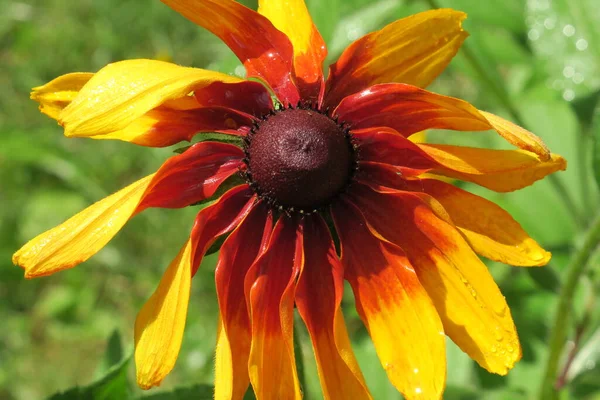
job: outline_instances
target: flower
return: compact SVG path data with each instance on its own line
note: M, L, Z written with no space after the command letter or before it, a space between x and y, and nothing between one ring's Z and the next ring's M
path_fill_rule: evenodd
M165 147L210 131L228 135L228 142L201 141L167 160L157 172L94 204L57 227L33 239L15 254L12 261L24 268L26 278L48 275L84 262L104 246L131 217L150 207L181 208L220 195L217 201L199 211L190 238L167 269L156 290L139 313L135 325L137 380L142 389L158 385L174 366L182 340L192 280L206 251L217 238L226 234L215 273L220 313L216 351L216 399L241 399L250 383L258 399L301 398L293 345L294 305L310 334L325 399L367 399L371 397L354 356L340 307L344 278L351 284L358 310L389 379L406 398L440 399L445 385L445 334L487 371L505 375L522 356L516 330L504 298L479 256L518 266L544 266L551 257L500 206L443 181L447 177L470 182L501 193L519 189L567 166L564 159L550 152L539 138L514 124L460 100L423 90L445 68L468 34L462 28L463 13L448 9L428 11L397 21L352 43L330 68L326 81L322 69L327 49L302 0L260 0L258 13L230 0L163 0L168 6L220 37L244 63L249 80L153 60L135 60L112 63L96 73L66 74L33 91L32 98L40 103L42 112L59 121L67 136L123 140L144 146ZM496 150L411 142L411 135L429 129L496 132L518 149Z

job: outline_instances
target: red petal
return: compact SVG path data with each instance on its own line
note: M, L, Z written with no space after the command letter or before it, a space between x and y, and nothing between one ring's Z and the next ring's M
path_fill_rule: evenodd
M227 394L223 393L224 397L235 399L242 398L249 384L248 367L248 360L250 351L251 331L247 305L244 293L244 281L246 274L258 255L265 249L272 230L273 220L272 216L266 209L264 205L257 205L248 214L241 224L234 230L221 247L219 259L215 272L216 287L220 312L222 318L224 331L230 348L226 353L230 355L231 360L226 364L232 366L230 371L220 371L223 376L217 376L215 392L223 390L218 384L224 380L228 380L222 387L231 387L231 393Z
M273 103L270 95L266 87L258 82L248 81L238 83L232 83L216 82L194 93L198 102L203 106L215 107L216 106L229 108L257 117L268 114L273 108Z
M287 36L275 28L267 18L250 9L232 0L161 0L166 4L190 20L210 31L223 40L244 64L249 77L258 77L263 79L271 86L278 97L285 104L296 104L300 98L296 87L293 82L293 48Z
M307 327L313 344L324 398L331 399L370 399L369 393L351 348L340 306L343 293L343 280L344 272L337 255L328 227L319 215L308 217L304 220L304 240L305 266L298 282L296 297L297 308Z
M296 368L293 341L293 311L296 281L303 265L302 232L297 223L286 216L282 216L277 223L267 249L253 264L245 279L245 295L250 308L252 332L252 342L248 367L251 382L257 397L262 400L293 399L300 399L301 395Z
M196 217L192 231L191 238L193 246L192 253L193 260L192 265L192 276L196 273L204 254L217 237L230 231L236 228L256 203L256 198L254 194L247 185L240 185L228 191L214 204L201 210Z
M373 162L360 162L358 172L355 179L366 185L377 185L402 190L410 190L407 181L403 178L406 176L414 176L422 173L422 171L414 170L418 173L412 174L406 173L406 169L400 170L392 165ZM414 181L418 183L419 179Z
M157 172L147 190L144 199L138 207L137 212L149 207L177 208L187 206L203 200L213 195L222 182L239 170L241 160L244 156L243 151L237 147L229 144L212 142L203 142L194 145L182 154L174 156L165 162Z
M440 398L444 388L446 371L445 346L442 323L427 293L421 285L413 268L402 250L397 246L373 235L369 230L364 218L358 208L342 200L334 204L332 211L337 231L340 237L345 275L353 289L356 301L356 307L373 340L379 358L390 380L407 399L426 398Z
M388 128L370 128L372 129L353 130L351 133L357 141L359 146L360 161L369 161L394 165L399 168L408 175L413 175L425 172L432 168L438 166L427 153L423 151L420 147L402 136L392 129Z
M414 86L393 83L391 84L379 84L347 97L341 101L334 114L342 120L351 123L353 129L387 126L394 129L407 137L414 133L429 129L452 129L464 131L477 131L493 129L482 115L471 105L463 101L445 96L437 95Z

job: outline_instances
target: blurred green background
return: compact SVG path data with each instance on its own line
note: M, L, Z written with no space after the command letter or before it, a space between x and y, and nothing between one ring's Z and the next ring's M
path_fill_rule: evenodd
M128 143L64 138L56 122L43 116L29 97L30 89L69 71L96 71L109 62L132 58L153 58L232 73L244 72L236 58L219 40L155 0L0 0L0 299L0 399L40 399L76 386L85 386L104 376L110 364L120 360L119 340L126 356L133 347L133 324L137 312L155 288L164 270L188 236L197 209L167 210L150 209L131 221L104 250L80 267L28 282L11 262L12 253L37 234L61 222L93 202L154 171L173 150L141 148ZM471 33L466 47L430 89L439 93L461 97L481 108L514 120L515 111L529 129L542 137L552 150L569 160L568 171L557 175L574 204L567 204L548 179L517 193L499 194L466 185L469 189L503 205L554 256L548 268L526 269L500 265L489 265L511 307L523 346L523 360L504 378L487 374L449 342L447 399L529 399L537 394L547 354L548 331L566 266L582 232L598 209L598 190L593 178L592 135L600 130L600 122L593 120L600 84L600 8L595 0L439 0L437 4L466 11L470 15L464 27ZM195 278L183 347L176 367L160 388L146 394L132 385L133 365L113 368L122 383L129 381L132 396L156 398L199 398L200 392L155 393L212 382L217 312L213 273L216 256L210 256ZM561 364L565 383L562 398L600 399L600 283L597 255L578 287L568 343ZM398 18L430 8L430 1L388 0L306 0L310 10L329 47L329 62L333 62L349 42ZM375 400L402 398L387 381L368 336L354 310L352 297L348 289L344 308L355 351ZM507 147L494 134L435 132L428 135L428 141L490 147ZM307 400L322 398L307 333L301 329L299 336L305 368ZM100 390L108 398L119 398L114 392ZM212 398L208 386L199 389Z

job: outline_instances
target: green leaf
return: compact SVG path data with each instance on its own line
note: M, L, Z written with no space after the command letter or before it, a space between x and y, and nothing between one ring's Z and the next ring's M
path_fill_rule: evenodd
M526 20L529 28L528 37L534 52L543 63L549 78L547 83L556 90L560 92L565 100L570 101L600 88L600 26L597 22L600 15L600 9L597 4L597 0L555 0L551 1L527 1Z
M591 127L591 131L593 143L592 165L594 177L597 185L600 189L600 104L598 104L595 109Z
M184 152L197 143L208 141L212 141L231 144L241 147L243 143L243 139L240 137L232 135L214 132L215 133L202 133L195 136L195 142L191 145L175 149L174 152L180 154Z
M526 268L526 271L533 281L541 288L546 290L550 292L557 293L560 287L560 279L554 270L548 267L544 267L540 268L536 267L532 267L530 268Z
M139 400L212 400L214 396L214 386L205 384L200 384L185 388L178 388L170 392L162 392L146 396L140 397Z
M113 367L123 360L124 354L122 345L121 341L121 337L117 329L115 329L109 338L104 356L97 368L96 375L99 378L103 376Z
M126 400L132 398L130 389L127 378L127 370L131 357L129 357L119 364L110 369L108 373L103 378L88 386L82 387L76 387L68 390L62 393L58 393L49 398L49 400L106 400L121 399Z
M526 30L523 14L523 4L521 0L490 0L484 1L462 0L443 0L439 2L440 7L447 7L466 12L468 15L468 20L471 21L479 27L486 26L492 26L506 29L514 33L522 33Z

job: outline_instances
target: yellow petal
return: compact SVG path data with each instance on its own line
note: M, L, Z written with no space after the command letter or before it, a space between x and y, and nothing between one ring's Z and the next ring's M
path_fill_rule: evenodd
M397 82L422 87L429 85L446 67L468 35L462 28L462 21L467 17L464 13L448 9L439 9L424 12L393 22L382 29L364 36L351 44L342 54L337 62L331 66L327 85L326 104L334 107L346 96L379 83Z
M217 81L229 83L241 82L242 80L221 73L199 69L182 67L166 62L144 59L123 61L108 65L95 74L68 106L60 114L59 121L65 128L65 136L91 136L109 133L125 128L136 119L166 101L184 97L190 93Z
M406 251L422 285L435 305L443 324L445 333L466 353L489 372L505 375L521 357L521 349L515 326L506 301L488 270L464 239L453 226L436 216L429 206L416 194L408 192L392 192L378 193L357 185L351 199L363 211L368 222L374 230ZM402 221L402 224L390 224L390 220Z
M259 0L258 12L267 17L278 30L286 34L292 44L294 52L294 70L303 99L309 97L316 98L323 80L323 62L327 54L326 46L311 17L303 0ZM305 86L315 84L314 88L310 90Z
M442 166L431 171L436 174L471 182L498 192L508 192L528 186L552 173L566 169L566 161L559 155L551 154L549 161L542 161L532 153L521 150L496 150L444 145L418 144L425 152Z
M54 119L58 119L60 113L76 96L81 89L92 77L94 73L70 73L59 77L42 86L34 88L31 94L31 98L40 104L40 111L45 114Z
M340 237L345 276L352 287L355 296L357 310L370 334L379 358L391 382L408 399L440 399L445 385L446 371L446 361L444 331L439 316L428 294L420 283L415 272L403 251L397 246L374 235L368 228L364 218L358 209L350 203L340 201L332 207L335 224Z
M506 211L490 201L446 183L432 179L421 179L416 185L440 202L454 224L466 238L473 249L481 255L490 259L504 263L519 266L538 266L547 264L552 255L539 246Z
M509 121L490 113L480 110L479 113L483 115L497 132L510 143L520 148L537 154L541 160L546 161L550 160L551 156L550 151L542 140L537 136L523 128Z
M88 259L108 243L131 217L151 182L154 175L150 175L140 180L94 204L71 218L62 224L32 239L13 255L13 263L25 269L25 277L30 278L49 275L60 270L70 268Z
M190 239L171 263L162 278L156 291L144 305L137 316L135 324L135 356L137 383L143 390L159 385L174 366L181 346L185 325L191 285L191 257L192 245Z

